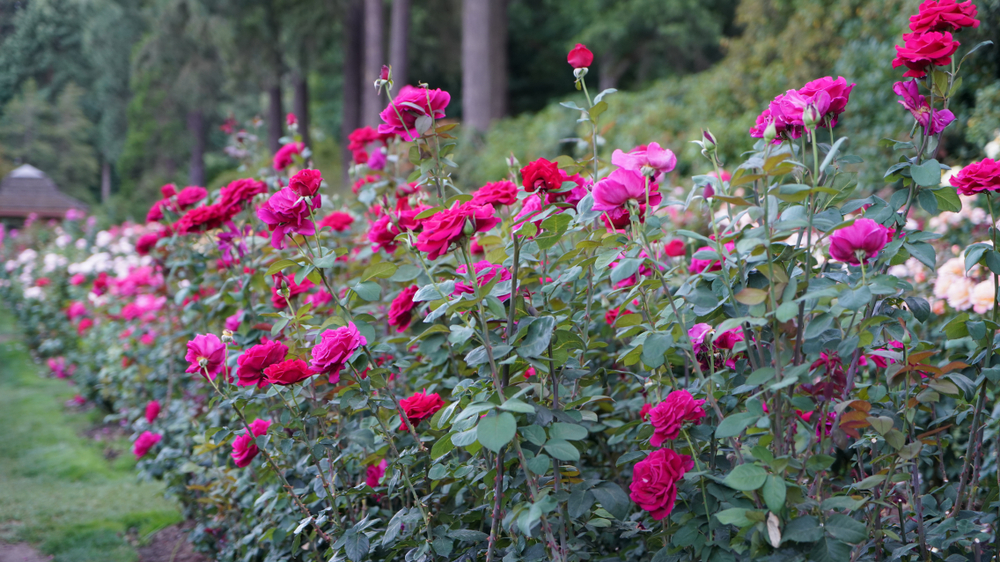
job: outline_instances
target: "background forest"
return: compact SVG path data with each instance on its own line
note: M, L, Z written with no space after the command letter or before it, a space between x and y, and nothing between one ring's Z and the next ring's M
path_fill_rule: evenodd
M259 139L260 152L277 150L288 112L297 115L317 166L327 178L346 177L346 135L359 126L375 124L385 103L370 85L383 61L392 63L396 84L425 82L453 93L447 117L463 121L465 185L470 189L505 175L508 146L521 161L577 151L575 116L552 101L567 97L565 53L576 42L586 43L597 55L591 74L600 88L623 89L602 120L610 130L605 146L625 146L656 141L678 152L679 164L672 182L708 170L692 169L700 127L707 125L719 139L723 157L730 160L750 146L746 131L772 96L818 76L832 74L857 83L850 112L838 127L864 161L861 186L876 189L890 156L868 141L901 135L899 120L876 109L888 107L896 96L883 85L892 81L895 71L885 64L916 0L400 0L0 0L0 175L26 161L46 171L66 192L99 206L105 220L141 219L165 182L220 187L236 177L238 162L225 153L226 127L244 128ZM970 59L961 94L950 107L959 119L946 134L937 158L944 161L975 156L1000 130L1000 49ZM989 39L1000 44L1000 0L977 1L982 25L969 33L968 44Z

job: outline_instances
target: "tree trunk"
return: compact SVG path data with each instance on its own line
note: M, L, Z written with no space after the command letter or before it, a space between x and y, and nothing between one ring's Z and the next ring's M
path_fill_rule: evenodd
M362 123L376 127L380 121L378 115L385 106L384 95L377 95L373 85L375 80L379 77L381 66L387 62L385 56L383 27L384 23L382 0L364 0L364 65L362 75Z
M507 115L508 93L508 18L507 14L508 0L491 0L492 15L491 20L492 25L491 30L490 54L491 72L491 108L490 115L493 120L502 118Z
M101 202L106 203L109 201L111 193L111 165L107 160L103 160L101 168Z
M268 133L268 147L272 154L278 151L281 145L279 140L283 135L284 117L282 114L283 105L282 100L282 92L280 83L269 87L267 91L269 100L268 101L267 121Z
M463 0L462 27L462 83L463 121L464 125L478 131L485 131L489 125L492 107L491 100L490 26L491 0Z
M599 58L598 81L598 92L603 91L609 88L616 88L621 77L627 69L629 64L627 59L618 59L610 53L606 53Z
M206 127L204 115L201 110L193 110L187 113L187 128L192 140L189 170L189 181L191 185L202 186L205 184L205 166L204 159L206 138Z
M304 69L296 72L293 77L294 85L294 113L298 122L298 129L303 142L307 146L311 146L309 132L310 121L309 112L309 92L307 76Z
M362 0L348 0L343 41L343 109L341 125L341 142L343 157L343 177L346 183L347 173L352 157L351 152L347 149L348 141L348 135L362 125L361 114L362 62L364 10Z
M393 73L394 88L397 92L403 86L408 84L408 49L410 18L410 0L393 0L391 15L390 48L390 54L389 58Z

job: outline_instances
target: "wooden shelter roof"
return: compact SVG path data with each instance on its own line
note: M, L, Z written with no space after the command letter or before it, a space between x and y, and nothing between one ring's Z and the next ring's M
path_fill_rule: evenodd
M63 218L68 210L75 209L86 211L88 206L82 202L61 192L51 179L40 170L28 164L24 164L11 172L0 183L0 217L26 217L32 213L37 214L39 218Z

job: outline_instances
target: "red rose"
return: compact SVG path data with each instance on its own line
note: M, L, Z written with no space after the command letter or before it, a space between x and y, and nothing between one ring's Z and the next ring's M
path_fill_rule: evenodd
M621 315L633 314L633 312L627 310L623 310L624 306L612 309L607 311L605 315L605 319L606 323L610 326L614 326L615 323L618 317Z
M376 252L383 249L390 254L396 250L397 246L395 238L401 232L397 226L392 223L392 218L388 215L384 215L371 224L368 236L369 240L373 245L373 251Z
M160 189L162 197L165 199L169 198L177 194L176 186L173 183L163 185Z
M958 195L974 195L982 192L1000 190L1000 162L988 158L979 162L973 163L965 167L951 179L951 185L957 188Z
M210 205L193 208L183 215L178 221L176 225L177 231L181 234L201 233L221 227L226 222L239 210L232 207L225 207L218 203Z
M293 157L296 154L300 154L305 147L303 143L299 142L284 144L275 154L272 165L273 168L278 171L282 171L294 162Z
M159 402L155 400L148 402L145 411L145 417L148 423L152 423L158 416L161 410L161 406Z
M162 220L164 216L161 207L161 206L168 201L165 200L159 200L154 203L151 207L147 214L146 219L147 222L154 222Z
M400 405L405 413L409 420L415 424L422 420L432 416L443 407L444 402L437 393L429 394L430 395L419 392L412 396L400 401ZM400 415L401 424L406 427L405 419Z
M526 191L531 192L538 190L556 190L560 189L565 178L564 174L559 170L556 163L540 158L521 169L522 185Z
M650 440L651 445L658 447L665 441L677 438L685 421L691 421L699 424L706 415L702 406L706 400L695 400L687 390L678 390L670 393L665 399L650 410L649 419L654 428L654 433Z
M893 68L905 65L909 70L902 76L918 78L925 77L928 65L945 66L951 64L952 58L960 43L953 40L951 32L930 32L926 33L912 33L903 35L904 47L896 46L897 56L892 63Z
M94 322L91 318L85 318L80 321L77 328L78 335L82 336L84 334L93 326Z
M404 332L408 327L412 320L412 312L416 305L412 298L419 288L415 285L405 288L394 298L390 306L388 317L388 325L397 327L397 332Z
M248 201L252 200L255 195L268 193L268 189L266 183L249 178L244 178L232 182L221 189L219 203L223 206L228 207L240 205Z
M684 242L678 239L675 239L666 244L664 249L667 256L674 257L679 257L685 255L685 246Z
M470 202L460 205L456 204L452 208L443 210L423 220L423 231L419 234L414 246L421 251L428 252L428 258L433 260L445 254L453 244L457 243L464 237L474 233L487 231L500 222L498 218L494 216L494 208L490 205L481 206Z
M266 434L268 429L272 422L265 420L257 419L249 425L250 433L244 432L237 436L232 445L233 449L231 455L237 467L247 467L259 451L254 438L258 436Z
M310 370L307 363L300 359L296 359L273 364L264 369L263 373L267 381L271 383L285 386L294 384L304 380L316 374Z
M339 374L344 365L357 349L367 344L367 340L359 331L353 322L349 322L347 326L341 327L335 330L326 330L321 336L321 341L312 349L311 358L312 356L311 367L314 372L324 374L329 374L329 381L332 385L339 381Z
M971 27L975 28L980 25L980 21L974 18L977 14L977 8L970 0L958 3L953 0L925 0L919 7L919 13L910 17L910 30L916 33L923 33L933 31L958 31L965 27Z
M328 227L337 232L347 231L354 220L352 216L345 212L336 211L332 213L320 221L318 224L320 228Z
M148 255L153 248L154 248L160 237L158 233L147 233L139 238L136 243L136 252L141 256Z
M594 55L585 45L577 43L574 48L569 51L567 58L567 62L575 69L589 67L593 62Z
M134 444L132 451L137 459L145 456L150 449L157 443L162 440L162 435L148 431L144 431L137 439Z
M648 417L649 413L653 406L649 403L644 403L639 412L641 420L648 421Z
M506 180L488 183L474 192L472 202L480 205L491 204L496 204L511 205L517 202L517 194L518 188L513 182Z
M377 487L384 476L387 468L387 461L383 459L376 465L371 465L366 468L366 484L373 488Z
M643 509L649 512L654 520L662 520L670 514L674 506L677 494L677 482L682 479L684 474L694 467L693 459L689 456L679 454L670 449L659 449L654 451L642 461L638 462L633 469L633 480L630 486L630 498Z
M272 341L249 348L237 360L238 367L237 372L237 386L253 386L264 387L268 381L264 376L265 369L284 360L288 352L288 347L277 341Z
M192 206L207 197L207 191L205 188L196 186L188 186L181 190L177 195L177 203L182 210Z
M304 169L293 176L289 181L288 187L302 197L312 197L318 192L323 179L319 170L311 169Z

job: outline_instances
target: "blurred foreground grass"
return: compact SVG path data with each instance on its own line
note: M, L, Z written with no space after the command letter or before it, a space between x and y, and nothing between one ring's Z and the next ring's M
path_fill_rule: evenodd
M10 542L27 541L37 545L44 553L54 555L54 562L129 562L137 560L136 551L126 538L127 533L142 540L154 532L181 520L177 506L165 499L160 485L136 482L133 458L125 440L97 442L83 436L83 432L100 419L96 413L69 412L63 404L75 394L65 381L40 377L40 368L32 362L26 347L19 339L11 315L0 312L0 539ZM121 453L112 461L106 460L103 450L108 446Z

